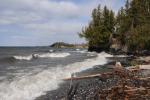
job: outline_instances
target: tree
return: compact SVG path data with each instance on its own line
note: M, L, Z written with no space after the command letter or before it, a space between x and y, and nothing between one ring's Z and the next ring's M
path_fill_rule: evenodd
M110 35L114 30L114 26L115 22L114 22L115 20L113 11L111 11L105 6L103 10L102 11L100 4L97 8L93 9L92 14L92 19L88 26L83 29L79 34L80 37L83 37L88 41L89 45L89 49L93 48L98 49L109 49L109 39Z
M150 5L150 0L133 0L130 2L127 0L125 7L126 8L121 8L121 9L118 14L117 19L118 31L117 31L120 36L120 40L122 43L127 45L130 51L140 51L146 49L150 50L149 49L150 45L149 44L150 31L148 27L150 27L150 13L149 9Z
M83 28L82 32L79 33L79 36L84 38L88 41L89 45L89 48L93 48L100 49L104 50L109 49L110 43L108 42L111 34L114 32L114 25L116 29L116 33L120 36L118 38L120 42L124 45L128 47L128 50L135 52L136 51L146 50L144 49L150 50L150 0L127 0L126 3L125 7L121 7L121 8L118 12L116 19L115 19L113 11L108 9L106 6L105 6L102 10L100 5L92 11L92 19L87 27Z

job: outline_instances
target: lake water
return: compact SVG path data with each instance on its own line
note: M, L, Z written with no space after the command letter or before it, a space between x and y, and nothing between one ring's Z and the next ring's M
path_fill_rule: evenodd
M56 49L48 47L1 47L0 50L0 100L33 100L37 97L41 96L42 95L47 91L56 90L59 86L59 84L64 83L62 79L70 77L72 73L80 72L87 69L91 68L96 65L102 65L107 63L108 62L106 58L112 56L103 52L98 54L93 52L87 52L87 50L83 49Z

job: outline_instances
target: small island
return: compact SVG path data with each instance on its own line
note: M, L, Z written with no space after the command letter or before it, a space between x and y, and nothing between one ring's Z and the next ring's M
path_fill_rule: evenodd
M57 48L88 48L88 45L83 43L84 44L71 44L63 42L55 42L57 43L52 43L54 44L50 45L50 47Z

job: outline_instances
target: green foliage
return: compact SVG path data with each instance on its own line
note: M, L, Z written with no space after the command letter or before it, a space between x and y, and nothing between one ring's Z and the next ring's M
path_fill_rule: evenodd
M89 42L89 46L100 47L105 48L103 49L108 48L109 48L109 39L110 35L114 30L115 20L113 11L108 10L108 9L105 5L104 9L101 9L100 5L92 11L92 20L87 27L84 28L80 34L79 32L79 36L82 37L83 37Z
M127 49L133 51L150 50L150 0L127 0L126 3L125 7L123 7L119 10L115 20L113 11L108 9L106 6L102 9L101 9L100 5L92 11L92 19L88 26L84 28L83 28L82 32L79 33L79 36L84 38L89 42L89 46L101 47L105 49L105 48L109 48L110 45L109 42L110 35L114 32L115 28L116 28L116 31L115 31L118 35L119 36L118 38L122 44L123 45L125 45L129 48Z
M150 50L150 30L149 25L142 25L144 26L139 26L136 28L132 29L130 33L131 33L129 39L128 38L127 44L130 50L135 51L140 51L144 49L149 50Z
M120 41L128 46L129 50L136 51L140 51L146 49L150 50L150 28L149 30L150 24L150 0L134 0L129 3L129 1L127 0L126 7L121 9L118 14L117 17L117 23L118 27L117 28L117 32L120 36Z

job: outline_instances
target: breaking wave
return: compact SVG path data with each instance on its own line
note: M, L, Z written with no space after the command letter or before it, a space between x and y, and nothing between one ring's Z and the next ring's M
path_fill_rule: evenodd
M44 54L37 54L38 57L45 58L51 57L55 58L56 57L61 57L59 58L64 57L66 57L70 55L70 53L46 53Z
M33 58L32 55L28 55L30 56L14 56L13 55L14 59L21 60L31 60Z
M70 55L70 53L45 53L41 54L34 54L27 56L13 56L14 59L19 60L28 60L28 61L33 59L42 58L61 58L66 57Z
M87 50L80 50L80 49L76 49L75 51L72 51L72 52L77 52L77 53L90 53ZM90 52L91 53L91 52Z
M57 67L52 67L46 70L39 71L39 73L35 74L25 75L21 77L14 79L11 82L5 81L1 83L0 84L0 94L1 100L32 100L41 95L42 95L47 91L54 90L58 88L59 86L59 84L63 82L62 79L70 77L71 74L77 72L78 72L91 68L96 65L102 65L106 63L107 63L107 61L106 57L110 57L112 55L107 54L103 52L103 53L98 54L97 57L91 59L87 59L81 62L77 62L63 66L61 65ZM45 57L44 55L43 57Z

